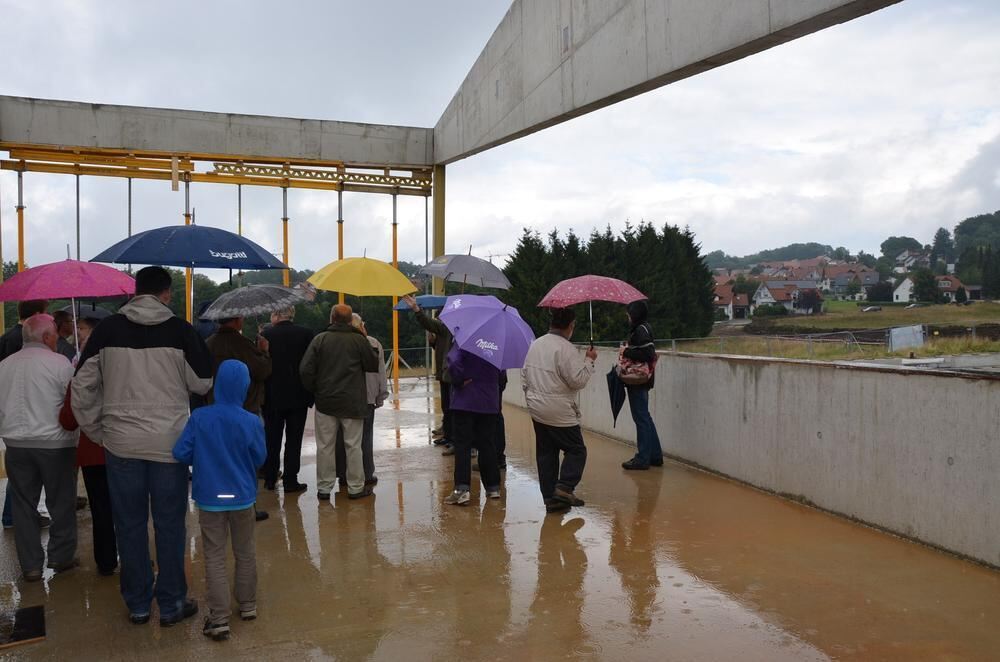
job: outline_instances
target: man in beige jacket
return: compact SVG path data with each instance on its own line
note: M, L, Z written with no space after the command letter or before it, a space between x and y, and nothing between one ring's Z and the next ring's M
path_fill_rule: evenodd
M577 401L577 393L585 387L595 370L596 350L592 347L583 354L569 341L575 329L575 312L571 309L553 309L549 333L535 340L529 349L522 372L522 387L525 393L527 407L532 418L536 437L536 457L540 489L548 512L557 512L585 504L573 494L584 470L587 453L579 423L580 413ZM564 455L560 466L560 450Z

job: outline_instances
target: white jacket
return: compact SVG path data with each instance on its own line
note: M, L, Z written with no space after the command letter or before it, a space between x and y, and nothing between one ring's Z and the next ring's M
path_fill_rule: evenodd
M572 427L579 424L580 413L577 401L577 392L585 387L595 370L595 362L587 357L568 340L560 335L548 333L535 340L529 349L521 373L527 406L533 420L546 425L557 427Z
M377 339L371 336L367 336L369 343L377 353L379 364L379 369L377 373L365 373L368 404L378 408L382 407L388 395L386 367L384 357L384 352L383 347Z
M50 449L73 447L77 445L77 433L63 430L58 419L73 372L69 359L40 343L25 343L22 349L0 362L0 435L8 447L17 448Z

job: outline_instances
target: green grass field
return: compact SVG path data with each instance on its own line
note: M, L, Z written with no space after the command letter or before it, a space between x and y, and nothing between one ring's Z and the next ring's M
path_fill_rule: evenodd
M911 309L899 307L887 307L878 312L862 313L856 302L832 301L827 303L828 312L822 314L805 316L793 315L766 319L773 320L773 325L788 328L843 330L848 329L853 330L874 329L921 324L941 326L952 326L1000 323L1000 304L991 302L978 302L970 306L936 305ZM754 323L761 324L763 319L759 318Z
M782 358L824 360L829 361L839 360L908 357L912 350L890 353L881 345L858 344L841 340L830 341L814 340L811 344L805 340L797 340L748 336L733 336L709 338L699 340L678 342L676 350L684 352L754 356L768 356ZM922 348L912 351L915 357L920 358L972 353L991 353L1000 352L1000 341L974 340L970 338L931 338ZM664 345L661 349L670 348Z

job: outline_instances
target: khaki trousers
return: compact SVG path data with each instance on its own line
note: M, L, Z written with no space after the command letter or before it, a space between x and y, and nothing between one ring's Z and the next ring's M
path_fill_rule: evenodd
M255 508L249 507L239 510L214 512L199 510L199 519L203 542L206 577L206 599L209 609L209 619L212 624L228 623L231 612L231 598L226 566L227 554L227 539L231 539L235 565L235 596L242 611L255 609L257 577L254 534L255 522Z
M365 478L363 461L362 442L364 423L363 419L338 418L315 411L315 429L317 445L317 492L328 494L334 490L337 475L336 460L336 443L338 432L342 427L345 448L347 485L350 493L355 494L363 491Z

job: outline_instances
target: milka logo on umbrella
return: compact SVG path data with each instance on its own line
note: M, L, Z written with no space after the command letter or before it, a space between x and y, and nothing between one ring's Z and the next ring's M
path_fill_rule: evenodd
M451 309L459 309L462 305L462 299L460 298L456 298L458 299L453 300L450 305Z
M213 257L230 260L237 259L247 259L248 257L247 253L243 251L233 252L219 252L209 249L209 254Z
M500 348L495 342L481 338L476 340L476 347L488 356L493 356L494 352L498 352Z

